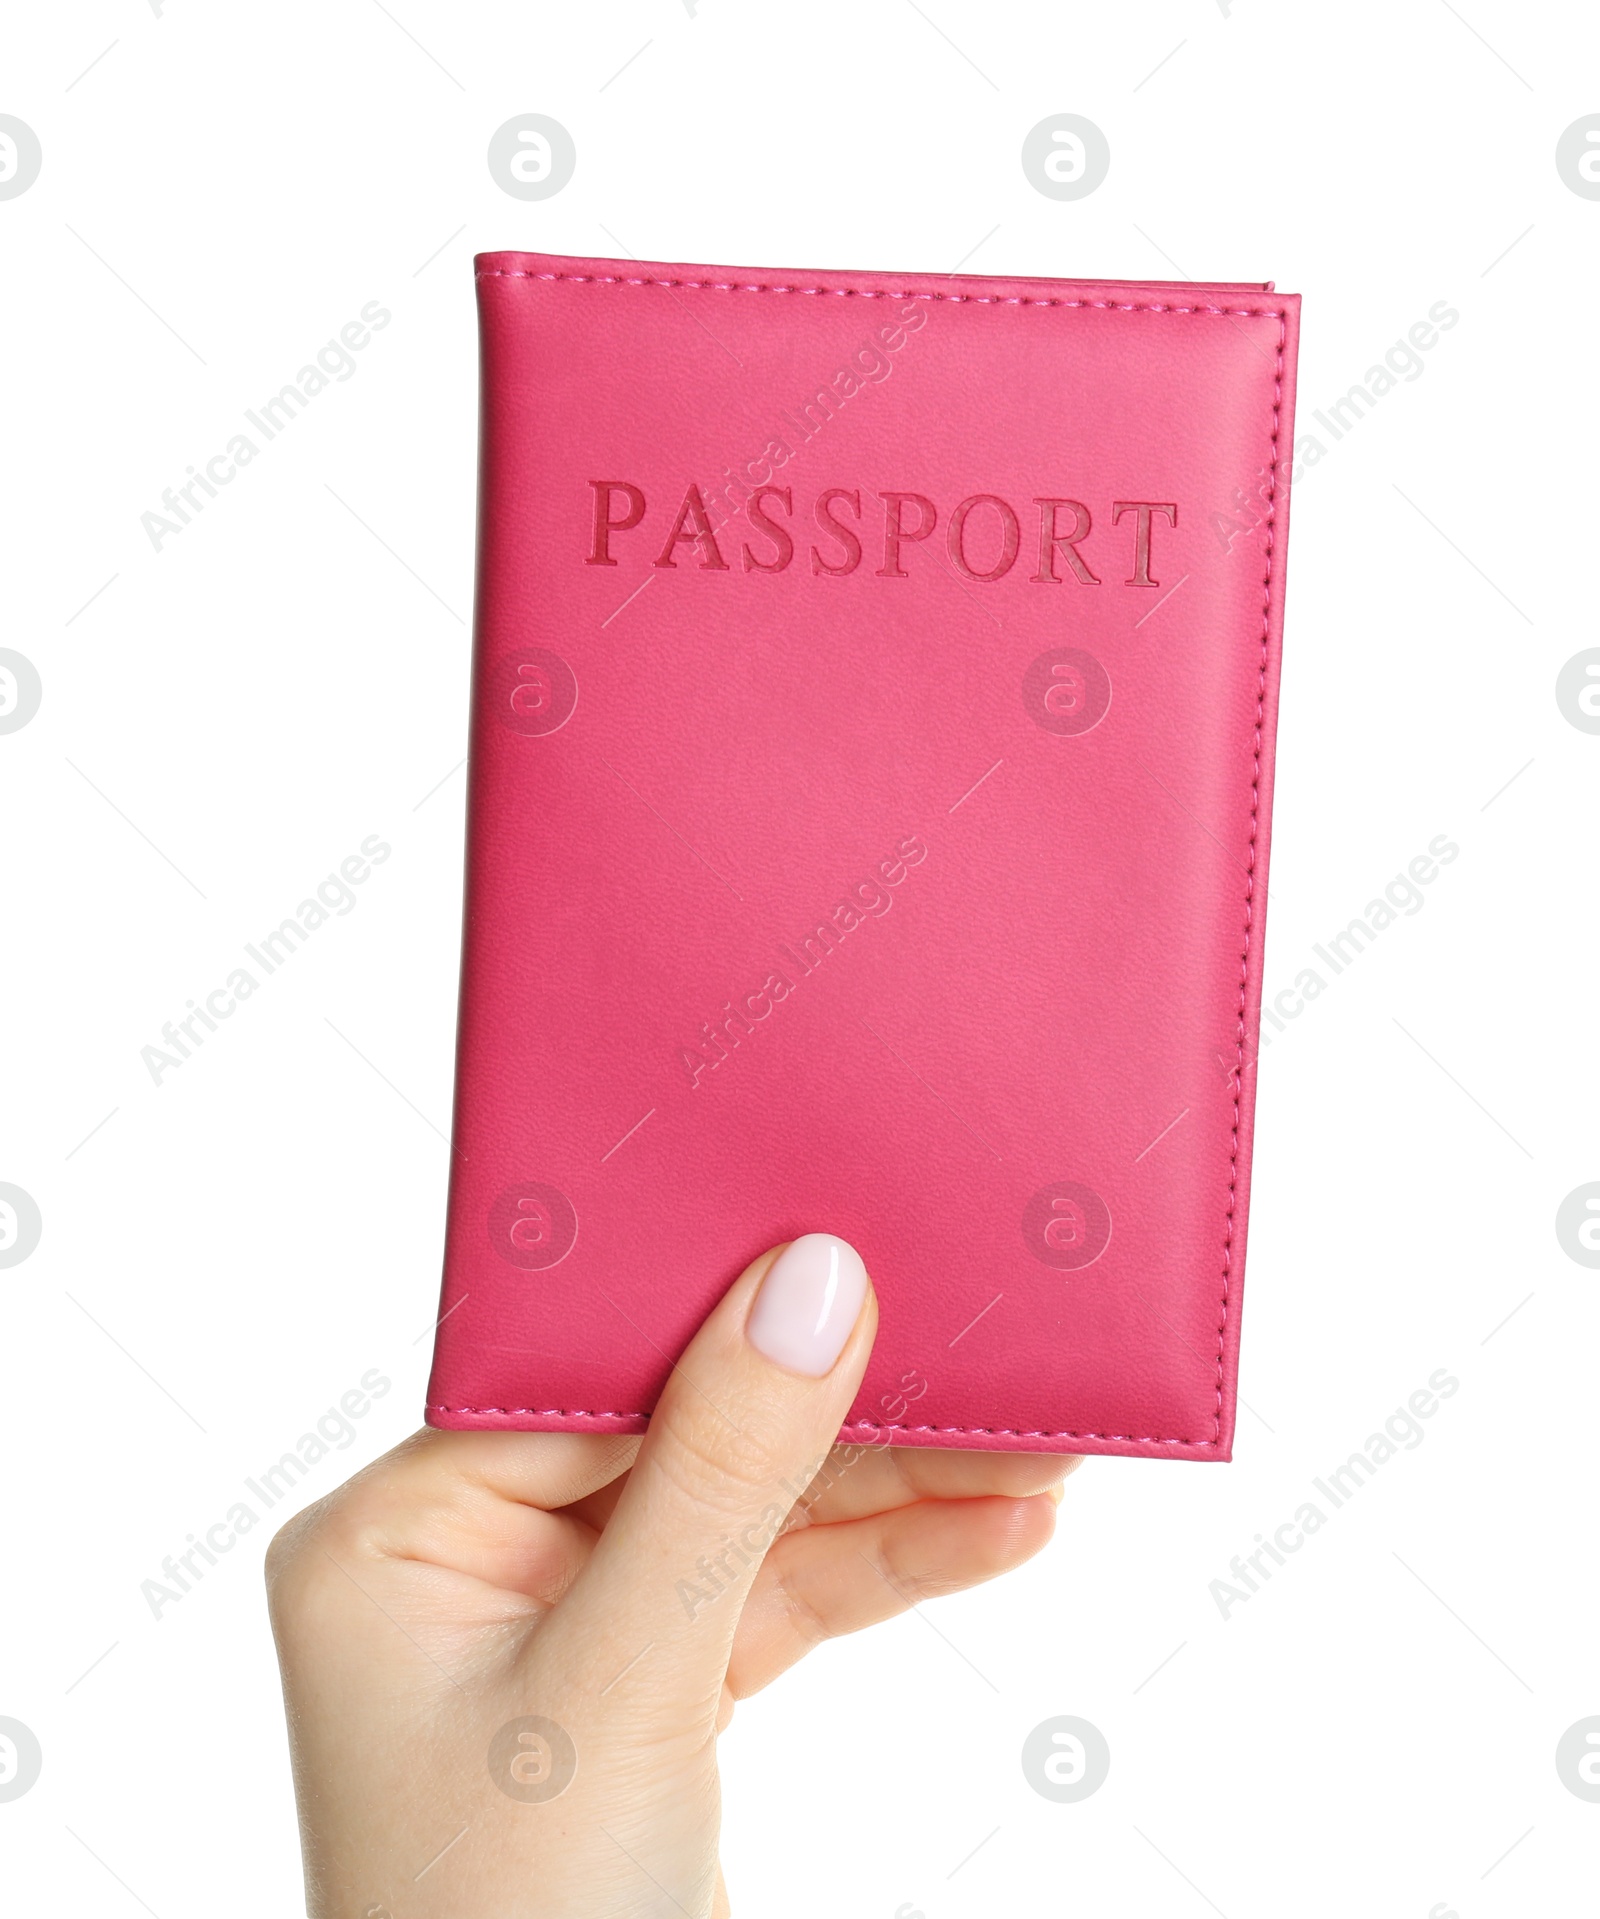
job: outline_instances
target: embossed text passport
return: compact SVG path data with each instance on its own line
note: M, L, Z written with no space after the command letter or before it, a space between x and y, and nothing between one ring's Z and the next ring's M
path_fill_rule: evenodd
M475 263L482 336L481 497L462 992L444 1285L427 1416L432 1425L640 1432L672 1364L727 1283L764 1247L810 1230L838 1232L861 1250L881 1298L881 1331L847 1441L1226 1460L1232 1443L1243 1286L1286 543L1298 300L1261 285L1129 284L924 274L752 270L496 254Z

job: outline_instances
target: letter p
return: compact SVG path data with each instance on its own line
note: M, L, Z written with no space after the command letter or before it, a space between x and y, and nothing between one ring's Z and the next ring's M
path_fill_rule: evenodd
M585 563L589 565L614 566L620 563L609 553L610 534L617 531L626 531L638 525L645 512L645 496L640 488L626 481L590 480L594 494L593 548ZM627 505L623 516L619 518L612 515L612 499L617 493L626 497Z
M902 543L924 541L934 532L938 512L931 500L915 492L885 492L881 494L885 506L883 564L877 571L877 577L907 578L901 562ZM905 525L905 507L914 503L917 513L917 524L913 529Z

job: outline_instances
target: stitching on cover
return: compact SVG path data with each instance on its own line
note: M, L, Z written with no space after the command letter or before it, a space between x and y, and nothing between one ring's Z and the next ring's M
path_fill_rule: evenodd
M511 278L754 293L825 294L871 298L926 299L960 303L999 304L1275 318L1279 321L1272 414L1270 481L1266 499L1262 629L1251 794L1251 822L1247 866L1236 1049L1237 1059L1227 1207L1223 1249L1221 1310L1218 1331L1215 1432L1208 1440L1038 1429L850 1423L843 1431L908 1432L1058 1439L1080 1439L1203 1448L1220 1446L1223 1404L1225 1343L1230 1303L1233 1226L1237 1199L1238 1150L1256 851L1259 823L1259 790L1269 648L1284 350L1286 346L1286 309L1266 307L1229 307L1017 296L984 296L912 289L896 292L847 286L793 287L762 283L703 282L649 277L493 269L476 271L474 279ZM644 1419L648 1414L567 1409L428 1406L427 1411L470 1416L515 1416Z
M887 1424L859 1421L846 1423L841 1432L907 1432L1057 1439L1085 1439L1122 1441L1133 1443L1209 1448L1219 1443L1216 1439L1200 1440L1171 1439L1164 1436L1131 1435L1044 1429ZM642 1413L624 1413L577 1409L549 1409L522 1407L464 1407L430 1404L426 1411L443 1414L521 1416L605 1419L635 1419L649 1417Z
M1116 1434L1045 1429L943 1426L928 1424L914 1426L895 1423L881 1424L857 1421L848 1423L842 1430L847 1433L863 1432L955 1434L1056 1439L1082 1439L1107 1440L1181 1447L1212 1447L1219 1443L1217 1439L1199 1440L1176 1439L1160 1436Z
M913 289L894 291L846 286L795 287L765 283L706 282L653 277L490 269L477 271L474 278L513 278L608 285L657 286L674 289L898 299L925 299L959 303L1110 309L1119 311L1168 312L1184 314L1208 314L1229 317L1272 317L1284 321L1284 310L1270 307L1231 307L1153 302L1129 302L1029 296L991 296Z
M1259 820L1259 792L1271 615L1270 593L1273 569L1283 363L1287 324L1280 314L1273 396L1270 479L1266 502L1262 625L1257 705L1254 729L1250 835L1246 874L1245 907L1237 1029L1237 1052L1227 1208L1223 1249L1222 1294L1218 1336L1215 1443L1220 1443L1223 1407L1225 1341L1230 1301L1233 1228L1237 1194L1239 1133L1241 1118L1242 1075L1245 1068L1246 1012L1253 910L1254 876Z

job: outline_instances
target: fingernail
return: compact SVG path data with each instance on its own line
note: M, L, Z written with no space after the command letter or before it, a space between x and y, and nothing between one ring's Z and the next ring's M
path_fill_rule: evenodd
M867 1288L867 1272L856 1249L835 1235L807 1233L790 1244L770 1267L746 1322L747 1339L764 1357L789 1370L812 1378L829 1372L840 1355L861 1310Z

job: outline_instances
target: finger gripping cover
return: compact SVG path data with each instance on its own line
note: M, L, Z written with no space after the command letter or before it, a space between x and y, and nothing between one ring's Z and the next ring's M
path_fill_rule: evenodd
M427 1416L432 1425L638 1432L692 1332L739 1268L768 1245L811 1229L839 1232L862 1250L881 1299L881 1331L846 1440L1225 1460L1231 1452L1245 1250L1299 301L1266 288L720 269L495 253L476 261L483 358L480 527L462 990L444 1283Z

